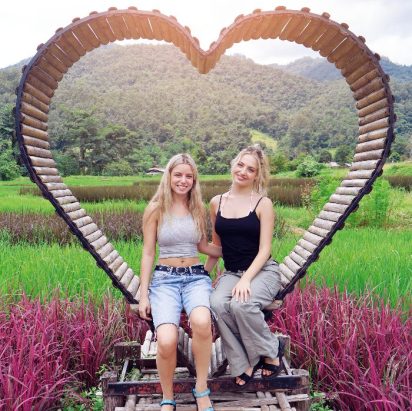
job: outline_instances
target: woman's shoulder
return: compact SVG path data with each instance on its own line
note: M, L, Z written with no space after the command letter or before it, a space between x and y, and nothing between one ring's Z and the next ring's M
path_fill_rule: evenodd
M271 199L269 197L265 196L260 196L257 201L257 208L263 207L261 208L273 207L273 203Z
M226 197L228 193L227 192L225 193L219 194L214 196L210 201L210 204L213 205L218 205L222 198L222 197L224 198Z
M144 219L151 219L153 218L157 220L158 214L159 205L158 202L153 202L152 200L146 207L144 213Z

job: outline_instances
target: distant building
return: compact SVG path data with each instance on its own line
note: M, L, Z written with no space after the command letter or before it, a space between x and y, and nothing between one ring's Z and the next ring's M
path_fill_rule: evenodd
M149 168L146 172L146 175L158 175L163 174L165 170L164 168L156 167L151 167L153 168Z

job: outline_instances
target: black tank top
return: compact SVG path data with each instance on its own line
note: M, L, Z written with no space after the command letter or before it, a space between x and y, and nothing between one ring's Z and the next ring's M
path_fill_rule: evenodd
M221 195L215 222L215 231L219 236L221 241L223 258L226 270L233 271L244 271L248 269L258 253L260 240L260 221L256 213L256 208L263 197L260 198L255 207L247 216L239 218L226 218L221 215L221 205L222 197Z

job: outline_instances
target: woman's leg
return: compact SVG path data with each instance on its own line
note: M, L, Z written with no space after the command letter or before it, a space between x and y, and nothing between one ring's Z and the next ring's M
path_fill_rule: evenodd
M192 332L192 349L195 361L196 371L196 384L195 388L197 392L204 392L207 388L207 378L211 355L212 340L211 319L211 314L209 308L203 306L194 308L191 312L189 319ZM208 396L200 398L196 399L200 410L206 409L212 405Z
M173 400L174 396L173 389L173 379L176 366L176 359L178 335L177 329L175 324L162 324L157 329L157 353L156 362L164 399L168 399ZM169 405L162 406L162 411L166 411L173 410L173 406Z
M251 371L251 367L255 365L250 363L242 341L238 326L231 310L230 306L232 299L232 289L239 280L240 276L234 273L225 274L220 278L217 286L212 293L210 301L212 310L215 314L217 319L217 323L224 347L225 353L229 363L232 377L238 376L247 370Z

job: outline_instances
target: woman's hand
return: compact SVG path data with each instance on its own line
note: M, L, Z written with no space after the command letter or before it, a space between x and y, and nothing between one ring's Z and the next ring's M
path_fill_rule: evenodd
M147 320L151 320L151 308L150 303L148 297L141 297L140 301L139 302L139 316L143 319Z
M251 285L250 280L247 279L242 277L235 286L232 290L232 296L236 301L245 302L249 301L251 294Z

